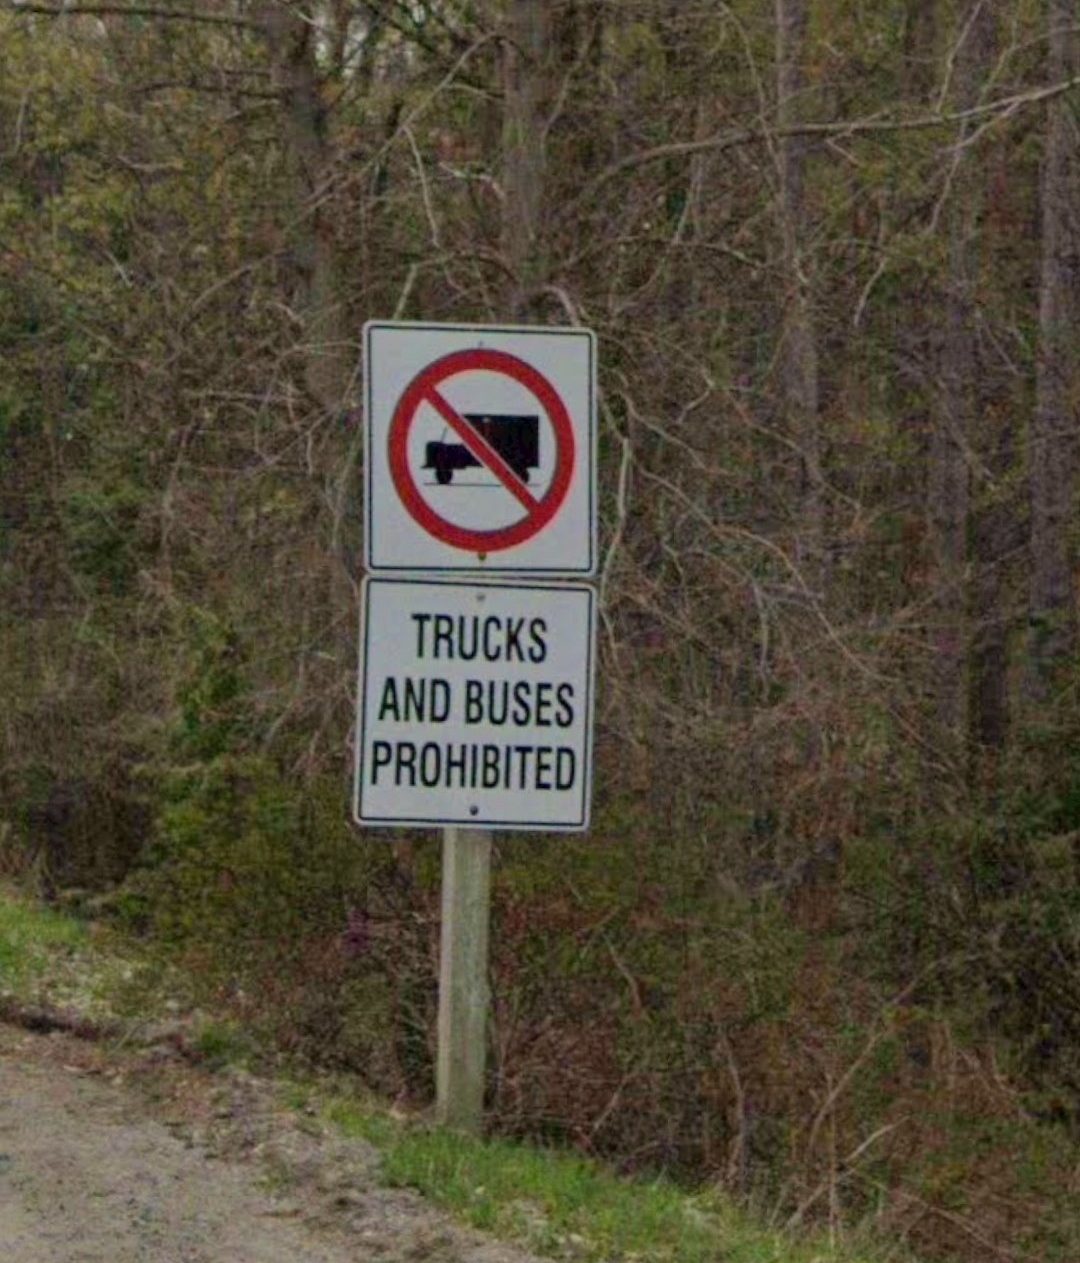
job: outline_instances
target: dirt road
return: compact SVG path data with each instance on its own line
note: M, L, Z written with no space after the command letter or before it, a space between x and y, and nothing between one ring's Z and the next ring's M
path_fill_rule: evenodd
M362 1143L336 1139L313 1122L281 1107L274 1086L247 1076L213 1076L137 1054L122 1058L66 1036L34 1036L0 1025L0 1257L13 1263L357 1263L360 1259L396 1263L533 1263L524 1253L465 1232L409 1191L379 1187L375 1152Z

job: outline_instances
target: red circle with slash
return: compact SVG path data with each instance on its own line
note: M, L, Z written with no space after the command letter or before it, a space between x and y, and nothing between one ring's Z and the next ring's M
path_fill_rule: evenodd
M574 436L570 415L554 387L539 371L512 354L492 349L474 348L452 353L431 364L417 375L402 394L390 423L388 441L390 471L401 502L416 522L436 539L455 547L478 553L501 551L529 540L550 523L565 500L572 479L574 460ZM489 531L460 526L437 513L420 492L408 462L408 437L424 402L434 408L472 454L525 509L524 516L509 525ZM535 497L525 482L497 451L465 419L441 394L441 385L461 373L483 370L506 375L527 389L536 398L551 424L555 442L555 468L549 485L542 497Z

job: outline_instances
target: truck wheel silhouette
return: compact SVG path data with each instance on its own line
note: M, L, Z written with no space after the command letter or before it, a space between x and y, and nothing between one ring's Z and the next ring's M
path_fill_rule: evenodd
M440 485L446 485L450 483L452 478L452 468L443 460L437 460L435 464L435 474L436 482Z

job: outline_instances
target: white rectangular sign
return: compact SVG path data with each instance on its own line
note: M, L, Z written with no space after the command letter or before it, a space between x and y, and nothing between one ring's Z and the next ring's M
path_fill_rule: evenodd
M359 825L459 826L543 830L584 830L589 824L596 595L584 585L457 582L371 577L364 582L354 816Z
M365 470L366 483L365 558L369 572L423 572L589 576L596 571L596 350L594 333L582 328L511 327L371 321L364 326Z

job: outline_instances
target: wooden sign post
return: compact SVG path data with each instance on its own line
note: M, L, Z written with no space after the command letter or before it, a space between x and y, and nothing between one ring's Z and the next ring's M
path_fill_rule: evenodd
M488 958L491 834L484 830L447 828L443 832L443 874L439 998L436 1118L440 1124L474 1134L482 1129L488 999Z

